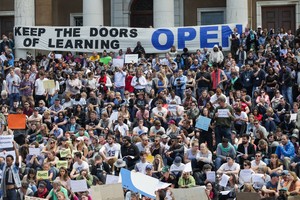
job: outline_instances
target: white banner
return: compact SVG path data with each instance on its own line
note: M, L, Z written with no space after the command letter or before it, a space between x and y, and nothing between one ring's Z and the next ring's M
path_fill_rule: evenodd
M239 33L243 32L244 24L225 24L223 25L198 26L188 27L153 28L109 27L102 26L88 27L45 27L37 26L33 27L21 26L16 26L14 29L15 43L16 48L35 49L57 51L89 52L94 51L101 51L105 50L110 51L117 51L120 49L126 50L129 46L133 50L139 40L147 53L168 52L173 45L178 49L181 50L186 47L192 52L204 48L211 48L215 45L219 45L223 47L224 50L229 50L230 46L229 38L232 33L232 30L236 27Z

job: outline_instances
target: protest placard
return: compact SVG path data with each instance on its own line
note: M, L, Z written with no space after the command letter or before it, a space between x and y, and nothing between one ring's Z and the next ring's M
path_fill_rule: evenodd
M208 181L215 183L216 181L215 182L216 178L216 175L215 171L208 171L207 173L206 171L206 176Z
M200 129L207 131L208 131L211 120L212 119L203 116L199 116L196 122L195 126Z
M255 183L264 183L264 179L263 178L264 174L252 174L252 182Z
M105 56L107 57L100 58L100 62L104 64L107 64L113 59L109 56Z
M172 190L175 200L200 200L198 199L204 200L208 200L208 198L205 192L205 187L201 186L197 187L185 188L180 188L172 189Z
M43 83L44 89L51 89L55 88L55 84L54 80L44 80Z
M192 172L192 166L190 161L189 163L187 163L185 164L183 172Z
M41 148L29 148L29 155L36 155L36 156L40 155L41 150L39 149Z
M60 150L60 156L61 158L65 158L68 154L72 154L71 153L70 149L63 149L65 150Z
M56 163L56 168L58 168L58 169L62 167L63 167L67 169L68 169L68 161L61 160Z
M24 200L48 200L46 199L41 198L30 196L25 196Z
M176 112L177 110L177 105L175 104L169 104L168 107L168 111L172 112Z
M159 183L161 182L157 179L138 172L132 172L126 169L122 168L121 170L122 186L124 188L125 188L134 192L138 192L143 195L151 198L155 198L155 192L159 189L163 189L169 186L171 184Z
M296 121L297 117L297 113L292 113L290 116L290 122L295 121Z
M7 60L6 56L2 54L0 57L0 58L3 62Z
M225 118L230 117L228 115L229 109L218 109L218 117L221 118Z
M6 158L7 155L12 155L15 161L16 158L15 151L1 151L0 153L0 157Z
M219 183L220 186L225 187L226 187L230 177L228 175L224 174L223 174Z
M239 175L243 180L245 183L251 183L251 179L253 171L249 169L243 169L240 171L240 175Z
M37 171L37 179L40 180L45 180L49 179L48 172L49 171Z
M138 54L126 54L125 57L125 61L126 65L128 63L138 63Z
M83 192L88 191L87 184L86 180L82 179L84 180L72 180L70 181L71 189L72 192Z
M113 66L118 67L123 67L124 63L124 59L113 59Z
M115 176L107 174L106 176L106 180L105 184L115 184L119 183L119 176Z
M110 184L108 185L104 184L106 185L101 185L93 186L90 188L91 194L92 199L103 200L124 200L124 196L123 189L121 184Z
M55 54L55 59L62 59L63 55L62 57L62 54Z
M13 147L13 142L14 136L12 135L1 135L0 138L0 149L11 148Z
M11 129L25 129L26 127L26 115L24 114L8 114L8 128Z

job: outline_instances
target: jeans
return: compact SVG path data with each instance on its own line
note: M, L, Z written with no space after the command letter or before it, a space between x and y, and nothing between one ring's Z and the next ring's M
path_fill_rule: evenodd
M49 95L48 103L49 101L49 105L47 106L52 106L54 103L56 98L58 98L58 94L55 94L55 95L51 97Z
M221 157L217 157L215 160L215 166L216 170L219 169L222 164L226 162L224 161L223 161Z
M288 102L292 107L293 104L293 98L292 87L284 86L283 84L282 89L282 94L283 96Z
M215 128L215 132L216 144L218 144L222 142L222 139L223 137L228 139L230 143L232 143L231 140L231 129L230 127L220 126L216 126Z
M184 98L184 90L186 89L179 89L181 88L178 89L176 88L175 94L181 98L182 101Z
M17 198L17 190L15 189L10 189L12 190L7 190L6 193L6 197L3 197L3 200L16 200Z
M277 127L275 122L273 121L265 121L265 127L268 133L269 132L274 132L275 131Z
M13 106L13 102L18 101L19 103L20 99L20 94L18 93L11 93L9 96L10 101L10 105L11 109Z

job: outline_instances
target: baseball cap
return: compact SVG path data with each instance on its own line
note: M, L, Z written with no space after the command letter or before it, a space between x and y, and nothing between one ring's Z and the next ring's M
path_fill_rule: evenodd
M152 170L153 169L153 165L152 164L148 164L145 169L148 170Z
M270 174L271 179L272 178L275 177L279 177L278 173L274 172Z
M173 120L171 120L167 123L170 124L175 124L175 121Z
M169 167L168 166L164 166L162 169L162 173L170 172L169 171Z

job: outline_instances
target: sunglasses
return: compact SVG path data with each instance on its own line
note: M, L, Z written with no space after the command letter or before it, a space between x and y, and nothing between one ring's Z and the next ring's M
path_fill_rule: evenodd
M261 155L255 155L255 157L261 157Z
M125 93L125 95L130 95L127 93Z
M244 164L244 166L248 166L248 164Z
M73 159L69 157L67 159L69 160Z
M159 140L155 140L155 142L159 142Z

